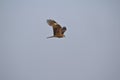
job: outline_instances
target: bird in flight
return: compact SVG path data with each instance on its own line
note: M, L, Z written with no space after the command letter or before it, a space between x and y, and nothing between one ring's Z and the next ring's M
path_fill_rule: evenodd
M68 29L65 27L61 27L61 25L56 22L56 21L51 19L47 19L47 22L49 26L52 26L53 30L53 36L47 37L48 38L53 38L54 37L61 38L65 37L64 32Z

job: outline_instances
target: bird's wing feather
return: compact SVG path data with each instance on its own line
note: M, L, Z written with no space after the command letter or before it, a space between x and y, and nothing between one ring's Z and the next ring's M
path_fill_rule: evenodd
M52 26L53 28L53 35L56 36L57 35L61 35L62 33L62 28L56 21L49 19L47 21L48 25Z
M62 31L62 29L60 25L58 24L54 26L53 29L54 35L61 35L62 33L61 29Z

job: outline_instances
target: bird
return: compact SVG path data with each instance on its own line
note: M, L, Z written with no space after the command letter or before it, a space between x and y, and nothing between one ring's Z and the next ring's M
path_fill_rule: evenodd
M61 25L56 22L56 21L51 19L47 19L47 21L48 25L52 27L53 29L53 36L48 37L46 38L51 38L55 37L58 38L62 38L66 36L64 34L67 29L66 27L61 27Z

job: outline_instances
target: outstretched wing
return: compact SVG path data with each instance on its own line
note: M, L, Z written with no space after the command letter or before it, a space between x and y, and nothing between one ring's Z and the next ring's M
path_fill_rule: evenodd
M56 21L49 19L47 21L48 25L52 26L53 28L53 35L56 36L57 35L61 35L62 33L62 28Z

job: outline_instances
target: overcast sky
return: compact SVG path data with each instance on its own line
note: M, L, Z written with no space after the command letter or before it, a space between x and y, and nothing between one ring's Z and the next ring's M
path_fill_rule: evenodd
M120 0L0 0L0 80L120 80ZM52 29L46 22L47 19L53 19L58 22L62 26L66 26L67 30L65 33L66 37L61 39L56 38L48 39L45 38L52 35Z

